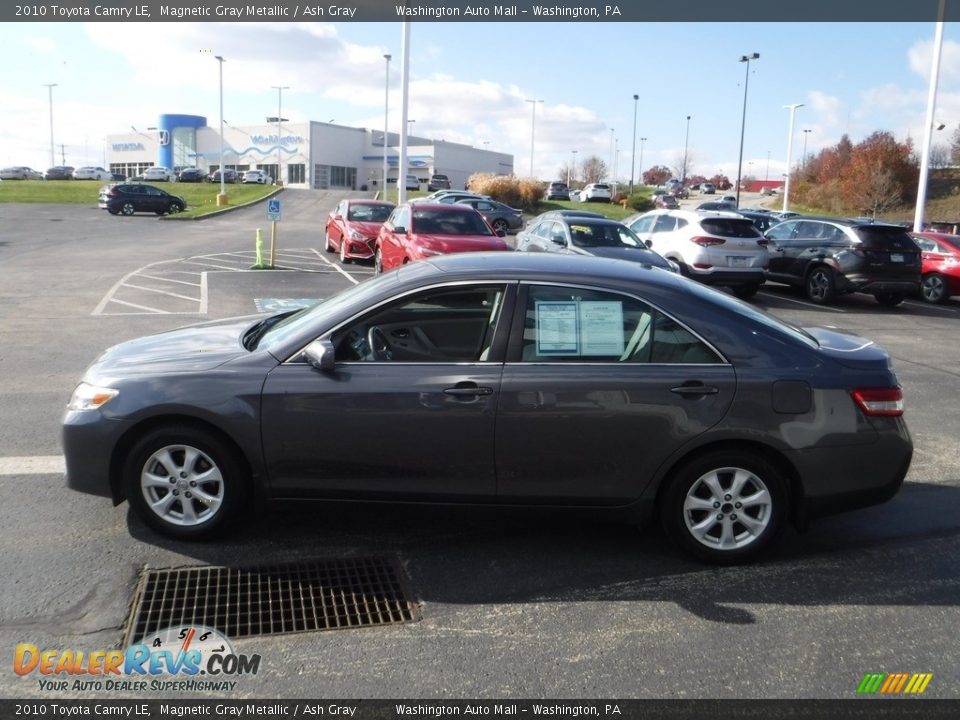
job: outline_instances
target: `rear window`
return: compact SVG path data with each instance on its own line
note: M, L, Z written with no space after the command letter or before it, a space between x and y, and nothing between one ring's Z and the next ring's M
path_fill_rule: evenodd
M594 187L595 189L608 190L609 186L605 184L595 184Z
M918 248L905 229L897 227L881 226L865 226L854 229L857 235L866 247L873 249L911 251L916 252Z
M701 221L701 225L705 231L713 235L722 237L743 238L759 238L761 234L751 220L744 218L706 218Z

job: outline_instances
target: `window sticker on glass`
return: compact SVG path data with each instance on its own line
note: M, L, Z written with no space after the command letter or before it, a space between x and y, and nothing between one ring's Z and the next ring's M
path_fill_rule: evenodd
M581 301L579 305L579 317L581 356L620 356L624 351L624 329L623 306L620 301Z
M545 356L575 356L579 354L578 310L578 303L570 301L536 301L536 307L537 349L535 354Z
M589 226L579 225L571 225L570 228L571 232L580 232L586 234L591 234L592 230Z

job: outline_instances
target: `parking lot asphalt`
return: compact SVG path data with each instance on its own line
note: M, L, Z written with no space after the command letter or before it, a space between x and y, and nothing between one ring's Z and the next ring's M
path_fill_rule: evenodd
M854 698L859 681L867 672L933 672L925 697L960 698L960 654L952 631L960 622L960 459L956 447L960 430L960 301L935 307L911 300L890 311L867 296L846 296L829 308L816 308L785 286L765 286L755 304L797 325L828 325L856 331L888 349L906 394L906 415L917 449L904 491L885 505L816 522L805 535L789 531L778 553L763 563L743 568L710 568L692 563L671 548L657 527L643 530L589 518L450 509L306 506L270 508L235 536L218 543L181 543L158 538L122 506L68 491L57 468L59 415L86 365L104 348L121 340L202 320L254 313L264 301L323 298L371 275L369 265L344 265L322 250L323 222L342 193L285 190L277 254L279 271L251 271L255 229L269 229L262 204L199 222L159 221L154 216L114 217L92 207L3 205L5 233L0 240L0 326L0 578L0 645L11 658L15 643L31 642L46 648L94 650L118 646L136 578L144 567L263 564L311 558L381 555L398 558L421 605L422 619L413 624L238 640L234 647L264 657L260 674L241 679L236 697L463 697ZM9 662L0 666L0 695L7 697L91 697L80 691L41 691L36 679L16 677Z

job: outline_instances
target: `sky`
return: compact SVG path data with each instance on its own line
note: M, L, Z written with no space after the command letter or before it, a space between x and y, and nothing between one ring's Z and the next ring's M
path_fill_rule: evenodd
M760 53L750 64L742 175L775 180L786 171L790 103L804 103L796 112L793 158L798 163L806 144L809 155L837 142L846 133L855 142L880 129L920 145L925 117L935 23L473 23L412 23L408 114L414 134L513 154L517 175L530 175L532 103L537 99L532 173L543 180L559 179L561 166L593 155L616 166L622 181L655 164L678 167L686 146L692 174L736 176L747 65L738 61L743 54ZM60 164L62 143L67 165L104 165L105 135L155 127L160 113L204 115L213 127L219 123L218 55L224 56L224 118L233 127L260 124L277 113L277 85L290 87L283 92L283 116L293 121L310 120L377 129L384 127L385 53L393 55L390 71L390 130L399 132L401 23L0 23L0 165L27 165L42 170L51 165L48 84L52 82L56 164ZM934 142L946 143L960 121L960 26L946 23L936 116L948 128L934 135ZM636 108L636 155L631 156Z

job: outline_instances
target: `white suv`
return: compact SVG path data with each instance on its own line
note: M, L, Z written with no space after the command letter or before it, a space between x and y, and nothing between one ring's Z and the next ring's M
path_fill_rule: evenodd
M612 197L609 184L592 183L585 186L580 193L578 199L582 202L589 202L593 201L610 202Z
M171 169L161 166L154 166L146 169L143 174L143 179L149 181L170 181L172 182L176 180L176 175Z
M748 298L754 295L764 281L769 262L767 242L750 220L735 213L725 212L703 212L676 210L655 210L647 213L632 216L623 221L630 229L654 251L679 265L683 274L706 284L729 286L737 297Z

